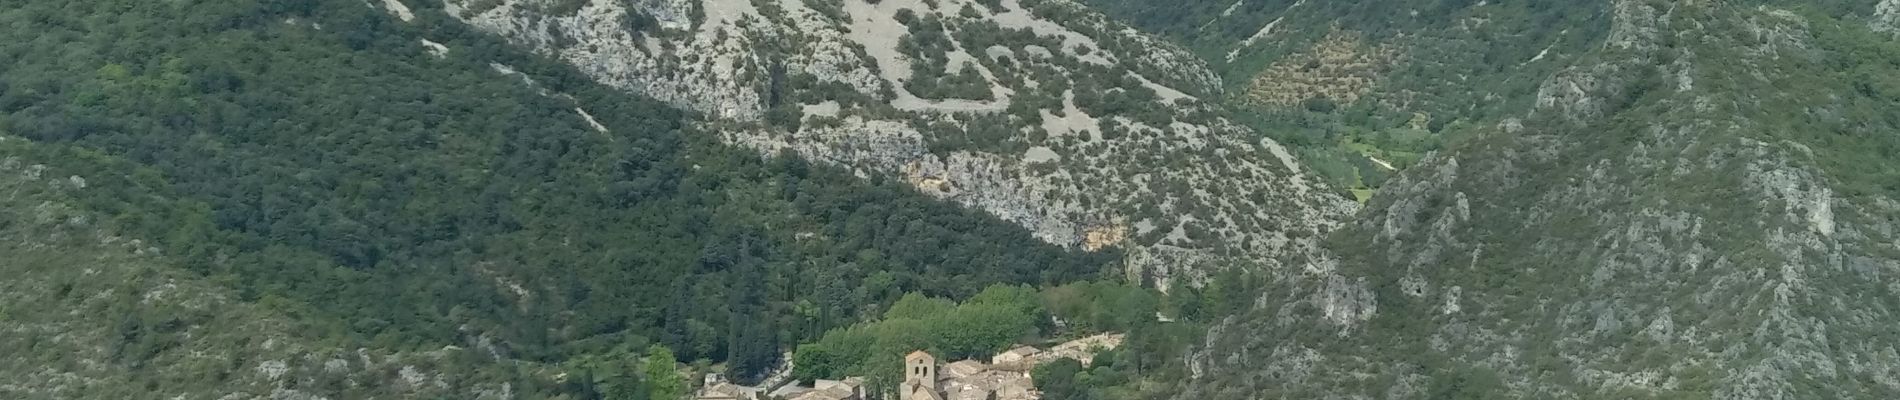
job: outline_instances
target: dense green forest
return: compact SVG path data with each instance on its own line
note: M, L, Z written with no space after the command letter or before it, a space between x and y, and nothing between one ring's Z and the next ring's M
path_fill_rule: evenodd
M216 398L268 392L294 398L299 392L339 398L479 398L504 388L525 398L555 398L596 393L581 379L558 379L561 375L585 377L585 364L555 365L494 357L479 349L451 345L425 349L393 349L374 346L320 327L328 323L284 301L251 301L215 279L183 268L168 248L131 233L121 219L98 208L100 196L134 196L157 214L190 215L199 203L139 187L158 175L155 170L82 148L36 143L0 132L0 256L0 342L7 355L0 363L0 397L12 399L123 398ZM414 385L411 377L436 377L436 385ZM615 382L643 389L638 380L619 379Z
M65 2L8 1L0 16L0 129L42 144L116 161L72 171L96 182L78 201L138 237L151 239L176 263L252 302L301 317L312 332L385 349L435 349L447 345L479 347L493 357L551 363L596 360L606 354L657 354L646 345L658 342L680 361L724 362L736 380L755 379L793 345L877 314L907 291L961 300L994 283L1052 285L1094 278L1121 259L1115 250L1085 253L1043 244L1017 226L915 193L900 181L868 180L791 157L762 158L690 132L693 116L595 84L566 67L507 47L496 39L466 30L435 9L418 9L416 24L401 24L361 2L214 0L175 2L96 0ZM452 50L435 56L420 40L439 42ZM567 388L598 395L600 388ZM597 131L581 113L599 120Z

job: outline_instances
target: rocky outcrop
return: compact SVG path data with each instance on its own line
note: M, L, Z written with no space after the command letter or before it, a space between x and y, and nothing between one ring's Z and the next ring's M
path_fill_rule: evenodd
M672 1L589 1L567 16L548 13L552 1L513 1L487 2L447 0L445 11L473 26L564 60L605 85L645 94L681 107L724 118L757 118L764 108L758 89L763 85L762 67L767 61L755 51L786 35L773 25L758 23L761 13L747 0ZM859 64L845 51L835 49L806 56L812 68L835 68L837 61ZM849 77L854 70L837 70L835 76ZM469 7L490 4L485 10Z
M1252 314L1223 321L1187 364L1201 373L1180 398L1538 398L1679 396L1723 399L1882 398L1900 395L1893 365L1900 362L1900 340L1888 334L1900 296L1900 257L1891 192L1841 190L1857 180L1823 161L1853 151L1825 141L1803 141L1802 131L1832 128L1818 120L1785 124L1813 110L1836 108L1839 97L1774 92L1771 87L1848 84L1815 75L1825 63L1802 18L1774 8L1685 1L1666 8L1647 1L1617 2L1611 41L1590 60L1545 78L1537 109L1473 133L1478 139L1433 156L1387 184L1359 219L1338 230L1329 249L1340 257L1336 276L1319 279L1298 277L1277 282ZM1668 38L1699 37L1694 45L1666 44Z
M1206 271L1198 268L1224 261L1254 262L1266 267L1315 268L1305 263L1318 251L1317 236L1333 228L1332 223L1353 211L1350 205L1299 176L1286 173L1283 162L1264 146L1213 136L1209 129L1184 127L1204 148L1187 148L1188 142L1159 130L1143 130L1127 139L1054 147L1062 159L1044 164L1025 163L1019 155L960 150L938 155L928 151L925 135L902 123L850 117L840 127L809 127L792 134L760 129L723 130L728 141L768 152L791 152L807 158L860 168L870 173L896 173L927 194L976 207L1023 226L1047 242L1093 249L1117 245L1129 251L1130 275L1145 275L1163 283L1180 274L1198 280ZM1156 165L1169 158L1190 160L1179 166ZM1155 161L1148 164L1127 163L1129 159ZM1253 193L1234 192L1244 187Z
M451 0L448 12L472 25L565 60L601 82L720 117L696 129L766 153L787 152L877 175L903 178L925 193L980 209L1027 228L1047 242L1093 250L1114 246L1128 250L1129 274L1165 282L1179 275L1198 280L1207 267L1235 265L1294 270L1311 269L1319 238L1357 207L1314 180L1284 148L1224 119L1198 96L1219 95L1219 78L1187 52L1111 22L1066 0L1001 1L994 7L970 0L887 0L879 2L807 0L589 1L570 15L552 14L543 0L504 1L489 9L468 9L477 2ZM929 73L953 74L972 68L988 94L971 98L932 98L912 92ZM784 107L823 112L761 124L762 117ZM657 20L655 27L631 31L627 21Z
M1870 25L1873 30L1891 34L1900 35L1900 0L1882 0L1876 6Z

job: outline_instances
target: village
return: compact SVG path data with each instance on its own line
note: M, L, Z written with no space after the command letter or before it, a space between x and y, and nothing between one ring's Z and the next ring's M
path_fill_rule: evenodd
M1061 359L1073 359L1085 365L1091 364L1097 351L1114 349L1122 345L1124 334L1101 334L1064 342L1045 349L1022 344L983 360L969 359L946 362L923 350L916 350L904 356L903 382L897 387L896 400L1036 400L1042 397L1036 389L1030 373L1036 366ZM875 398L890 399L890 394L868 393L865 377L848 377L838 380L817 379L809 386L803 386L779 374L757 386L744 386L725 381L716 374L708 374L695 395L696 400L863 400Z

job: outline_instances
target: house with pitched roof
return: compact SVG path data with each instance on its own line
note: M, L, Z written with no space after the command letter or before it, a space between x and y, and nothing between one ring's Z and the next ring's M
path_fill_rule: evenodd
M939 365L936 358L927 352L915 351L905 357L905 378L899 388L898 400L1033 400L1039 398L1028 373L1024 370L1000 369L976 360L965 360Z

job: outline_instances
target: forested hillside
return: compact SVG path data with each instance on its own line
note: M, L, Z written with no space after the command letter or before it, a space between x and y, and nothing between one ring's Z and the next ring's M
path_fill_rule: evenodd
M0 347L9 354L0 363L0 397L29 399L188 397L211 398L226 396L302 399L314 394L335 398L436 397L499 399L514 395L537 397L580 392L553 379L566 368L492 358L474 349L447 347L402 350L371 346L323 328L324 321L309 319L308 308L280 300L246 301L237 291L210 278L181 268L166 246L127 233L123 220L90 208L87 198L105 195L137 195L154 210L189 214L190 202L142 190L155 172L87 150L33 144L17 137L0 135L0 244L0 274Z
M567 67L527 55L433 13L409 25L361 2L212 0L184 2L102 1L11 2L0 9L0 129L52 154L81 154L91 161L58 167L90 183L66 192L73 209L109 222L111 235L141 240L158 256L138 264L230 295L229 306L282 315L328 348L404 352L457 348L463 356L523 367L476 367L444 384L460 388L513 380L527 364L570 368L576 360L664 343L682 361L724 362L735 379L755 378L793 344L874 314L907 291L961 299L992 283L1060 283L1095 277L1121 259L1113 248L1089 253L1042 244L1019 226L920 195L901 182L860 179L845 171L788 157L761 158L681 129L696 116L592 84ZM155 354L192 349L164 343L199 343L185 326L222 326L217 312L174 316L168 307L79 317L106 324L132 316L160 325L61 345L112 348L137 341ZM240 388L218 385L220 375L260 368L248 355L157 387L156 392L211 395ZM6 373L6 391L28 397L66 397L59 391L42 391L28 375ZM572 379L546 383L539 393L591 396L605 389ZM138 357L114 357L110 373L144 377L160 366ZM307 376L271 375L277 386L350 397L338 388L298 386ZM8 346L17 356L59 360L52 347ZM7 265L28 279L64 271L18 262ZM64 307L70 304L36 298L32 306ZM53 164L60 156L22 162ZM516 384L519 396L535 385ZM245 346L220 349L243 355Z
M923 348L949 358L981 358L1010 347L1113 333L1122 347L1031 371L1044 399L1465 398L1900 398L1900 112L1900 0L1331 1L1327 0L410 0L0 0L0 355L0 398L268 398L680 399L701 372L748 384L778 372L796 381L863 376L873 392L897 385L899 354Z

